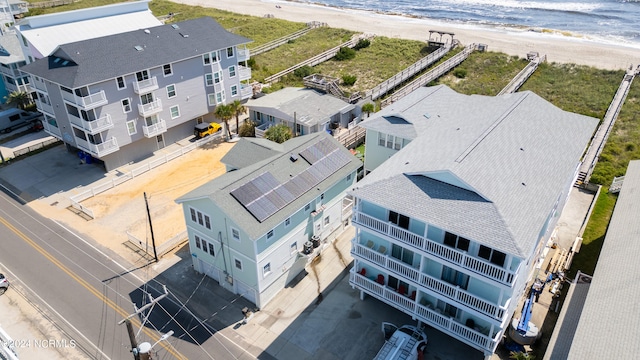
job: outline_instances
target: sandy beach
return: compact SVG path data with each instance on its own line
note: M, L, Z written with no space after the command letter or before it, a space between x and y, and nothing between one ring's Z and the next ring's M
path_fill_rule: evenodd
M259 16L270 14L277 18L299 22L321 21L332 27L345 29L395 38L401 38L426 41L429 36L429 30L452 32L462 44L479 43L488 45L488 50L500 52L521 57L525 57L528 52L534 51L547 56L547 62L572 63L613 70L624 69L640 64L640 45L605 43L599 42L583 37L535 31L503 28L483 28L461 24L455 24L432 20L382 14L371 12L341 9L293 2L250 0L172 0L178 3L216 8L237 13Z

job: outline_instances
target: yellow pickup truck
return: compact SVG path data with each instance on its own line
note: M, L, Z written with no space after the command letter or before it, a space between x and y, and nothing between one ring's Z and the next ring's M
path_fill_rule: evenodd
M205 123L200 123L195 126L194 133L196 139L199 139L218 132L221 130L221 125L217 123L213 122L214 123L209 123L203 122Z

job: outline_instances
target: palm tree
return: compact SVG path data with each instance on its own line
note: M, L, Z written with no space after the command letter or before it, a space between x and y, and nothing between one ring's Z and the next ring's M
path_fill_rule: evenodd
M15 105L19 108L23 110L25 109L25 107L31 103L31 99L29 94L27 92L21 91L14 91L9 94L9 95L4 97L5 99L7 104Z
M373 112L375 109L374 104L370 103L364 103L362 107L362 111L367 113L367 117L369 117L371 112Z
M267 139L278 143L282 143L292 138L292 132L288 125L282 123L271 127L265 131L264 136Z
M511 351L509 355L510 360L511 359L518 360L534 360L535 358L535 356L524 352L518 351L520 352L512 351Z
M224 123L228 134L228 138L231 138L231 135L228 122L233 116L233 110L231 106L229 105L221 104L216 106L214 113L217 118L221 119Z
M236 121L236 133L239 134L239 128L240 130L239 123L239 116L247 112L247 108L239 101L241 100L236 100L229 104L229 105L235 115Z

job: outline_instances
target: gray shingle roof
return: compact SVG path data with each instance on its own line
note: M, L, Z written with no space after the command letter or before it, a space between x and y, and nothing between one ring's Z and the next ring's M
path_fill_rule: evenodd
M219 160L224 164L236 169L240 169L264 160L282 152L284 148L282 145L263 138L241 138L233 148ZM251 156L247 156L247 154L251 154Z
M594 274L569 354L568 359L628 359L637 358L640 353L640 263L638 256L640 249L640 160L635 160L630 162L605 238Z
M232 220L241 227L252 239L256 239L263 235L297 211L316 198L328 188L362 166L362 162L328 134L324 132L320 132L293 138L282 144L283 148L282 152L269 158L238 170L227 173L178 198L177 202L182 203L197 199L208 198ZM291 153L298 153L313 144L327 138L336 143L340 151L348 155L350 161L332 175L261 223L235 199L230 193L240 186L255 178L266 171L270 172L280 183L284 183L310 166L304 159L300 158L294 163L289 158ZM252 157L253 153L244 153L248 157Z
M131 73L198 56L213 51L250 42L247 38L228 32L209 16L177 23L178 28L168 25L164 25L81 41L61 45L49 58L56 57L72 61L76 66L51 68L49 59L44 58L22 67L23 71L36 75L70 88L74 88L114 78L118 76ZM142 47L142 51L136 50L136 46Z
M511 236L487 238L486 230L481 225L488 220L479 215L453 214L446 225L468 222L477 226L464 228L465 232L457 234L483 243L490 247L522 257L528 257L537 243L539 234L550 212L562 191L569 185L581 156L598 122L596 119L563 111L531 92L523 92L496 97L458 94L445 85L419 89L380 112L378 117L399 114L414 126L418 137L359 182L353 195L383 205L390 205L390 196L380 198L376 188L380 182L400 174L423 175L441 179L455 179L455 184L473 191L494 204L497 216L496 225L505 227L500 232ZM428 209L416 210L414 206L425 206L429 200L425 194L428 188L414 194L413 202L396 210L411 216L411 211L426 215L418 219L436 225ZM398 185L392 193L397 195L408 190ZM375 118L364 122L372 130Z
M19 62L25 60L17 35L14 33L7 33L0 36L0 63L6 64L6 65Z

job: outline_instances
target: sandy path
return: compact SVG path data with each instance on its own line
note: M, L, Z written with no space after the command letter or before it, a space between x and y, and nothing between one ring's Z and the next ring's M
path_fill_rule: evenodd
M329 7L291 2L283 2L252 0L173 0L179 3L217 8L238 13L259 16L270 14L285 20L301 22L318 21L327 23L331 27L342 28L389 37L419 40L428 40L429 30L453 32L463 44L476 43L488 44L488 50L501 52L522 57L531 51L536 51L542 55L546 54L549 62L573 63L607 69L624 69L632 65L637 66L640 61L640 49L622 44L606 44L583 38L522 30L483 28L447 23L438 21L372 13L363 11L334 9ZM276 8L277 3L281 8Z

